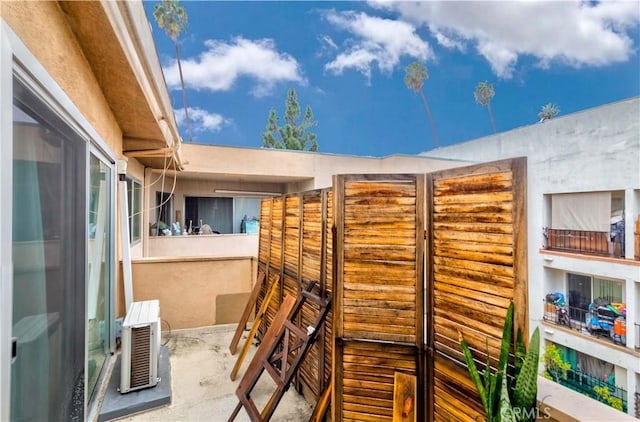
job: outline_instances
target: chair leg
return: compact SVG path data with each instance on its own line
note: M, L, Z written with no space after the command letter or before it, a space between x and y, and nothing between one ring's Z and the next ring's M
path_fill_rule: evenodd
M239 402L232 413L228 420L228 422L233 422L238 414L242 406L242 404L243 403Z

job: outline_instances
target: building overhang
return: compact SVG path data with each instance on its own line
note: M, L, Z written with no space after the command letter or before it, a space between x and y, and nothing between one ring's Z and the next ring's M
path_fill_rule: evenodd
M181 171L183 165L180 153L181 142L169 96L152 35L142 2L115 2L111 1L91 2L59 2L69 24L122 131L124 155L135 158L148 168L165 168L168 160L171 167Z

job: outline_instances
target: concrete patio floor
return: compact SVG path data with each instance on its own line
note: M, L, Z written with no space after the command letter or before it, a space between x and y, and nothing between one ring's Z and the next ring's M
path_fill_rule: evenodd
M118 421L227 421L238 401L235 391L257 347L252 346L244 362L238 378L233 382L228 378L246 338L246 331L239 345L237 354L232 356L229 351L229 346L237 324L230 324L187 330L175 330L167 335L163 334L163 342L167 342L170 353L172 392L172 401L170 405L120 419ZM286 421L290 422L307 421L312 413L313 407L291 387L286 393L276 409L271 421ZM275 389L275 385L269 375L264 371L251 396L258 408L262 409ZM243 407L235 420L239 422L250 421Z

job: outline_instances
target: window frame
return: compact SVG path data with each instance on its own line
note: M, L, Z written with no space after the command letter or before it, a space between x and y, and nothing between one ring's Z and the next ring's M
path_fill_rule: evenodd
M129 241L131 246L140 243L142 240L143 210L143 194L142 196L143 186L142 182L137 179L126 175L125 180L127 183L127 200L129 201L128 205L129 233ZM134 218L138 218L138 232L136 237L134 233ZM140 194L137 203L137 208L136 207L135 194L136 186L137 184ZM137 212L133 210L138 209Z
M232 232L228 233L222 231L221 234L246 235L256 235L256 233L243 233L239 225L235 224L242 221L242 217L237 215L239 206L238 205L238 199L249 199L257 201L256 214L255 216L259 222L260 214L259 215L261 197L241 195L219 195L211 196L193 195L185 194L184 198L185 202L184 223L186 229L189 226L188 221L189 221L187 209L187 203L190 200L213 199L231 199L231 219L230 224ZM197 228L199 225L199 219L203 217L199 210L199 207L195 207L198 209L198 215L193 225ZM213 230L217 230L216 226L211 224L211 222L203 221L211 226Z
M569 299L570 293L569 278L572 275L583 277L587 277L589 280L589 289L590 299L589 303L593 303L593 301L598 297L594 297L595 280L599 280L601 282L607 282L615 284L620 286L621 294L621 302L624 303L626 302L626 297L625 281L610 278L606 277L589 274L582 274L574 272L568 271L566 273L566 285L567 299ZM569 306L575 307L576 305L571 303L569 300Z

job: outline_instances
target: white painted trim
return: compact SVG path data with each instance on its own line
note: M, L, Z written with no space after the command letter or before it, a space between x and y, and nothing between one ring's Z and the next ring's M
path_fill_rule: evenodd
M11 375L12 304L13 291L12 242L12 225L5 223L12 221L13 197L12 193L13 155L13 99L12 52L4 21L0 18L0 160L0 222L4 222L0 226L0 421L9 420L10 412Z
M124 287L125 305L125 313L128 313L130 307L133 301L132 273L130 251L128 221L127 185L125 180L123 180L118 183L119 187L120 215L120 238Z

